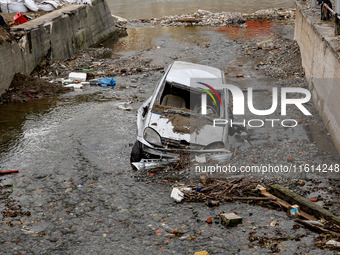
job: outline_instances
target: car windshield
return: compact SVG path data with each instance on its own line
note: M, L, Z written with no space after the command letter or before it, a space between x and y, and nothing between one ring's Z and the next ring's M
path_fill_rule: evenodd
M215 98L210 96L206 96L206 92L203 91L196 88L192 88L183 85L171 83L166 82L163 89L161 89L159 93L155 102L152 110L156 112L178 113L184 115L190 116L195 115L202 115L202 111L206 117L213 118L217 118L221 115L220 102ZM204 98L206 103L202 105L202 98ZM217 92L219 94L219 98L222 98L221 93Z

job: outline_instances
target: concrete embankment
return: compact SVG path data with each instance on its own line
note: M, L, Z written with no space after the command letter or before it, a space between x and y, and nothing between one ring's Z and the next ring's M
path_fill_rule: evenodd
M117 31L115 24L115 20L112 16L105 0L94 0L92 6L86 5L69 5L23 24L12 28L13 32L23 35L20 40L13 41L0 44L0 55L2 60L0 63L0 94L2 94L9 86L15 73L19 73L30 74L36 67L53 61L70 57L78 51L101 42Z
M330 133L339 152L340 152L340 99L340 58L339 54L340 42L340 36L335 36L334 31L334 21L321 21L319 15L313 15L309 14L304 2L297 1L296 4L295 39L298 43L301 51L302 62L315 105L326 124L328 132Z

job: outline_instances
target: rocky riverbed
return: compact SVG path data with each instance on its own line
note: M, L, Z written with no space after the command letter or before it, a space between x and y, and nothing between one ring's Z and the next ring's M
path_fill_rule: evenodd
M256 97L264 108L270 102L270 87L306 87L298 49L294 41L283 38L279 31L292 31L292 23L273 24L273 32L256 39L230 39L228 32L209 27L196 28L190 27L151 27L147 24L140 27L133 27L130 22L127 37L120 39L111 49L103 47L85 50L70 59L60 61L39 70L39 79L60 83L71 72L87 72L88 78L114 77L117 82L116 88L89 86L46 101L32 100L23 104L1 105L0 111L6 118L1 121L2 134L16 134L12 140L1 135L2 142L0 162L1 170L19 169L19 173L1 176L0 185L1 228L0 232L1 254L147 254L191 254L205 249L210 254L260 254L267 253L298 254L335 254L324 245L331 237L318 234L306 229L286 216L284 211L277 208L238 202L221 202L218 207L210 207L204 203L174 202L170 197L171 187L181 185L204 185L201 178L208 175L180 169L155 169L140 171L132 170L129 159L132 144L135 140L136 110L150 95L163 74L166 66L175 60L189 61L218 67L224 71L229 82L245 88L250 84L258 90ZM294 130L284 127L257 129L248 128L237 131L230 141L234 156L230 164L237 166L244 165L279 164L314 165L323 164L334 165L339 163L339 157L312 103L307 106L313 117L304 117L296 108L289 111L290 117L298 120L298 127ZM337 214L339 210L339 182L336 173L313 173L304 171L300 173L262 175L236 174L236 178L254 177L265 185L279 183L308 198L315 196L321 198L318 203ZM233 213L243 217L243 224L233 227L226 227L218 220L220 212ZM20 115L21 122L17 123L10 117ZM238 32L245 33L247 27L238 27ZM211 224L206 222L209 217L215 220Z

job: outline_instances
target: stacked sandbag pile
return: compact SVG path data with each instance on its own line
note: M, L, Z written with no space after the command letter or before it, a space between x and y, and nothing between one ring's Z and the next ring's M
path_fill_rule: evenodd
M90 4L91 6L91 0L60 0L62 1L56 0L0 0L0 8L1 12L6 13L10 13L27 12L31 11L36 12L41 10L42 11L51 11L67 3L76 4Z

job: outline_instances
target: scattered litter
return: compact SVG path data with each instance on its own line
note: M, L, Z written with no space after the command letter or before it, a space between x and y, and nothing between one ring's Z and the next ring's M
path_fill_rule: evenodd
M296 217L300 216L300 209L298 205L293 205L287 208L287 216L290 217Z
M13 17L14 22L19 25L20 24L22 24L27 22L29 21L25 18L24 14L23 16L20 12L18 13L14 16Z
M74 81L86 81L87 74L85 73L81 73L71 72L69 75L68 79Z
M177 188L173 188L172 193L171 191L171 195L170 197L174 199L176 202L180 202L182 201L184 197L184 193L182 192Z
M269 39L271 40L267 40L257 43L256 42L256 46L260 49L274 49L275 47L273 40Z
M133 102L124 102L122 103L116 104L118 105L118 109L121 109L127 111L131 111L133 108L127 104L131 104Z
M99 81L98 79L93 79L89 81L90 85L98 85Z
M208 224L212 224L212 218L210 217L208 217L206 221Z
M209 255L209 253L205 250L197 252L195 252L194 255Z
M277 221L271 221L270 224L271 227L275 227L277 224L278 226Z
M234 213L223 213L225 214L220 214L220 217L226 226L233 225L243 224L242 223L243 218Z
M330 240L326 242L326 246L333 248L335 247L336 248L340 248L340 242L334 240Z
M324 227L325 225L318 221L307 220L303 221L310 224L321 226L319 227Z
M319 201L318 197L313 197L309 199L311 200L309 201L314 202L318 202Z
M195 161L198 163L206 163L207 160L205 155L203 154L201 155L196 155L195 157Z
M110 86L114 87L116 84L116 80L115 82L114 78L103 78L99 80L98 85L103 86Z
M68 84L63 87L68 88L80 89L84 86L82 84L78 84L70 83L72 84Z
M295 160L291 157L288 157L287 160L289 162L293 162Z
M237 74L236 76L237 78L241 78L245 76L242 74Z
M8 174L17 173L20 171L18 170L8 170L6 171L0 171L0 175Z
M211 207L215 206L219 206L219 201L212 200L208 200L207 203L208 206Z
M145 170L152 169L160 167L165 167L171 163L178 161L179 160L171 159L173 160L157 159L143 159L139 162L132 162L131 164L138 170Z
M214 161L216 163L225 162L231 159L233 154L231 152L229 153L219 153L213 154L208 157L208 161Z
M193 202L210 200L221 201L230 201L234 197L238 198L243 197L255 196L257 193L255 189L259 182L258 180L252 179L237 178L235 179L223 179L207 178L204 185L198 185L195 191L184 191L186 201L193 201Z

